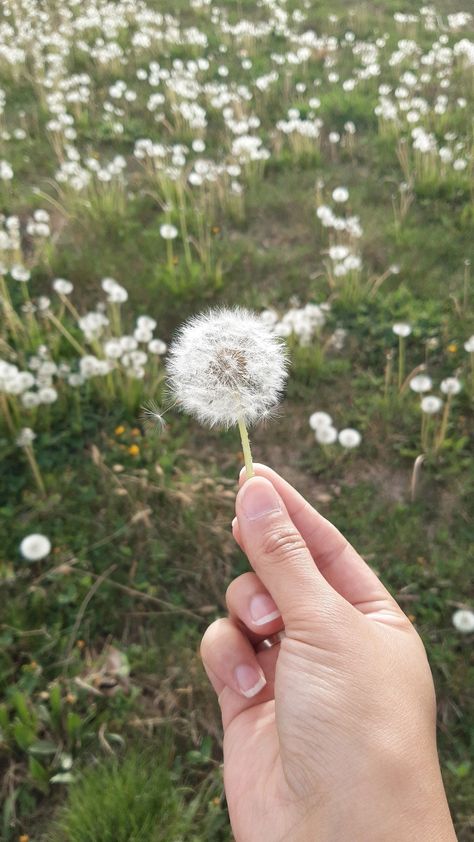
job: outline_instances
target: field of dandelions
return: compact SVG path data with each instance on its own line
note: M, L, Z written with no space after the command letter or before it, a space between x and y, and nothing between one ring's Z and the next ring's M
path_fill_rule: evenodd
M0 20L0 839L27 842L223 842L231 840L221 778L221 731L217 706L199 662L199 640L207 624L224 611L225 586L247 567L229 532L242 449L237 430L208 430L170 406L162 424L167 349L174 332L185 319L213 305L250 307L286 343L291 362L287 390L276 418L251 430L254 458L276 468L342 529L386 583L416 625L427 647L437 687L442 770L460 841L470 839L474 824L470 653L474 639L472 422L474 401L473 171L474 20L466 1L440 0L434 8L411 0L352 4L311 0L175 0L87 0L3 0Z

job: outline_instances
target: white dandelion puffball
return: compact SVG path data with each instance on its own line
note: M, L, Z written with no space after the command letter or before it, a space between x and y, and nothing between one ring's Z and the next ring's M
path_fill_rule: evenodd
M395 323L392 328L393 333L400 337L404 338L409 336L412 332L412 328L410 324L401 322L399 323Z
M315 431L324 427L332 426L333 422L331 417L328 413L321 411L316 412L312 413L309 419L309 426Z
M315 438L317 442L323 445L327 445L335 443L337 441L338 435L337 430L331 425L326 425L318 428L315 432Z
M214 309L191 318L180 330L170 348L167 365L168 383L171 395L183 411L195 416L199 421L212 427L218 425L228 428L242 420L249 425L267 416L270 410L279 402L287 375L287 356L284 342L266 326L258 315L242 308Z
M54 290L59 294L68 295L73 291L73 284L69 280L58 278L53 281L52 285Z
M175 239L178 235L178 229L171 224L166 223L160 226L160 234L164 240L171 240Z
M469 353L474 353L474 335L472 335L464 344L464 349Z
M459 609L452 615L452 622L454 626L459 632L467 634L474 632L474 613L472 610L464 609Z
M38 561L48 556L51 550L51 541L45 536L38 533L32 533L23 539L20 544L20 554L28 561Z
M460 380L456 377L449 377L441 381L440 388L443 393L447 395L455 395L459 393L462 388L462 384Z
M440 411L443 405L442 399L437 396L429 395L422 398L421 403L421 409L423 413L430 414L435 414Z
M341 445L345 448L350 449L358 447L360 445L362 438L360 433L356 430L352 428L345 428L339 432L338 438Z
M410 381L409 385L412 390L417 393L421 393L429 391L432 387L432 381L430 377L424 374L420 374L414 376Z
M332 197L335 202L339 203L343 203L347 201L349 197L349 190L345 187L338 187L333 190Z

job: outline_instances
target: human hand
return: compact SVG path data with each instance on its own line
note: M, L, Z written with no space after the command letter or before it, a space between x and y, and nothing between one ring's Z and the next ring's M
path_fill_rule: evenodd
M218 696L224 726L224 781L231 823L236 842L435 842L451 842L456 839L442 783L436 748L434 687L423 644L411 623L371 569L332 524L311 507L290 485L266 466L255 465L257 476L242 483L237 498L233 533L255 571L244 573L230 584L226 596L229 617L214 621L203 636L201 652L206 672ZM286 635L278 646L256 653L258 642L284 629Z

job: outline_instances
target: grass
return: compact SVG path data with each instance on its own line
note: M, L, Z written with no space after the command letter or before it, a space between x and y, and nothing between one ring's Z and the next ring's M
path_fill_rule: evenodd
M277 309L281 315L291 307L330 301L325 326L307 347L290 339L291 373L280 417L252 433L253 455L281 472L349 537L410 615L425 642L437 686L440 761L459 840L471 838L473 801L470 639L452 627L452 613L471 602L473 491L472 415L474 390L464 343L473 332L472 162L462 171L419 170L411 148L406 161L397 155L399 135L409 138L409 125L384 133L374 112L381 81L396 87L414 60L392 66L388 60L400 39L414 39L425 52L446 31L450 45L470 35L469 26L450 32L445 17L459 6L446 0L439 4L443 30L395 22L396 1L378 4L310 3L299 29L368 41L389 33L380 55L381 74L344 93L339 84L362 65L345 44L335 57L340 83L329 82L328 49L314 50L305 62L279 66L272 57L294 49L294 43L274 29L257 39L223 35L206 8L178 1L172 13L183 30L193 26L208 36L208 47L158 39L128 52L126 62L93 58L71 38L62 75L89 74L92 98L80 107L69 103L82 159L95 158L105 167L117 154L126 157L125 183L77 192L55 179L67 146L51 142L46 87L29 72L0 59L0 86L6 94L0 154L15 169L12 183L0 182L0 212L20 218L21 253L3 250L0 262L25 264L32 272L27 287L4 274L22 329L0 326L0 357L24 370L43 342L77 370L77 353L37 311L34 322L21 308L26 287L33 301L45 294L77 343L88 342L50 287L59 276L74 282L73 304L83 315L103 296L99 279L112 276L127 288L129 301L121 307L122 333L133 334L136 316L150 314L157 322L156 335L168 343L181 320L213 303ZM199 641L208 623L225 612L224 594L228 583L248 566L229 534L241 455L237 431L211 432L172 411L161 436L145 431L139 407L149 397L161 402L163 363L147 361L143 381L116 372L73 389L57 376L58 401L27 413L16 398L8 397L15 433L0 419L0 579L3 595L0 620L0 837L7 842L75 842L125 840L231 842L221 773L222 739L219 712L198 657ZM137 71L154 62L171 71L173 61L209 57L209 67L197 74L200 82L249 86L255 98L240 101L238 117L258 116L258 134L271 156L265 164L241 165L242 196L232 194L231 179L221 173L203 198L186 184L154 175L132 152L140 137L171 145L205 137L204 159L229 162L235 137L226 125L221 106L199 94L209 122L205 130L190 129L166 100L161 123L146 108L149 94L164 87L137 80ZM464 389L454 398L446 435L437 452L426 453L414 501L410 489L414 461L421 451L419 396L396 388L398 341L391 329L396 321L408 321L414 328L406 343L405 376L426 362L436 393L441 379L458 374ZM472 82L469 68L457 62L452 71L448 113L436 116L431 106L444 89L438 76L420 90L430 104L427 125L442 146L446 132L455 132L467 160L472 143ZM342 214L359 216L364 234L350 246L363 258L360 280L330 279L328 249L335 237L315 216L316 205L325 202ZM338 429L352 425L362 432L362 446L351 453L317 446L307 418L316 409L330 412ZM308 117L312 95L321 99L322 136L313 148L276 132L275 125L295 106ZM36 532L49 536L53 550L46 559L28 563L17 551L23 536ZM25 451L15 446L15 435L23 425L35 428L33 451L47 492L36 489ZM244 0L238 4L222 3L232 23L270 20L269 8ZM50 212L51 237L38 244L26 229L34 209ZM330 147L328 131L343 132L348 119L357 124L353 142ZM171 265L159 230L164 221L178 226ZM109 90L119 79L137 93L137 100L114 99ZM350 189L347 207L334 207L330 193L341 184ZM252 85L278 66L280 78L264 92ZM400 183L408 180L411 200L405 216L400 214ZM127 51L135 28L118 26L117 43ZM394 263L399 267L373 293L374 283ZM339 351L332 341L337 328L347 333ZM150 9L169 12L161 0L152 0ZM92 47L99 30L82 33ZM418 13L420 4L412 0L402 9ZM466 109L453 105L461 95L467 99ZM185 177L198 154L190 153ZM244 69L242 49L253 67ZM301 5L287 2L290 14ZM13 138L20 126L27 136Z

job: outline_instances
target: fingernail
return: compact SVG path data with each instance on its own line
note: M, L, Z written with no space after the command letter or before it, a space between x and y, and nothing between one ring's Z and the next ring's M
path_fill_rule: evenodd
M281 614L272 598L268 595L262 593L254 595L251 599L249 608L252 621L256 626L260 626L270 622L281 616Z
M237 523L237 517L234 517L231 525L232 529L234 529Z
M235 668L234 675L240 691L246 698L251 698L258 694L266 684L266 680L264 674L255 667L247 664L241 664Z
M243 511L247 518L251 520L260 518L272 512L281 511L280 500L277 493L269 481L260 477L255 477L246 482L239 492Z

